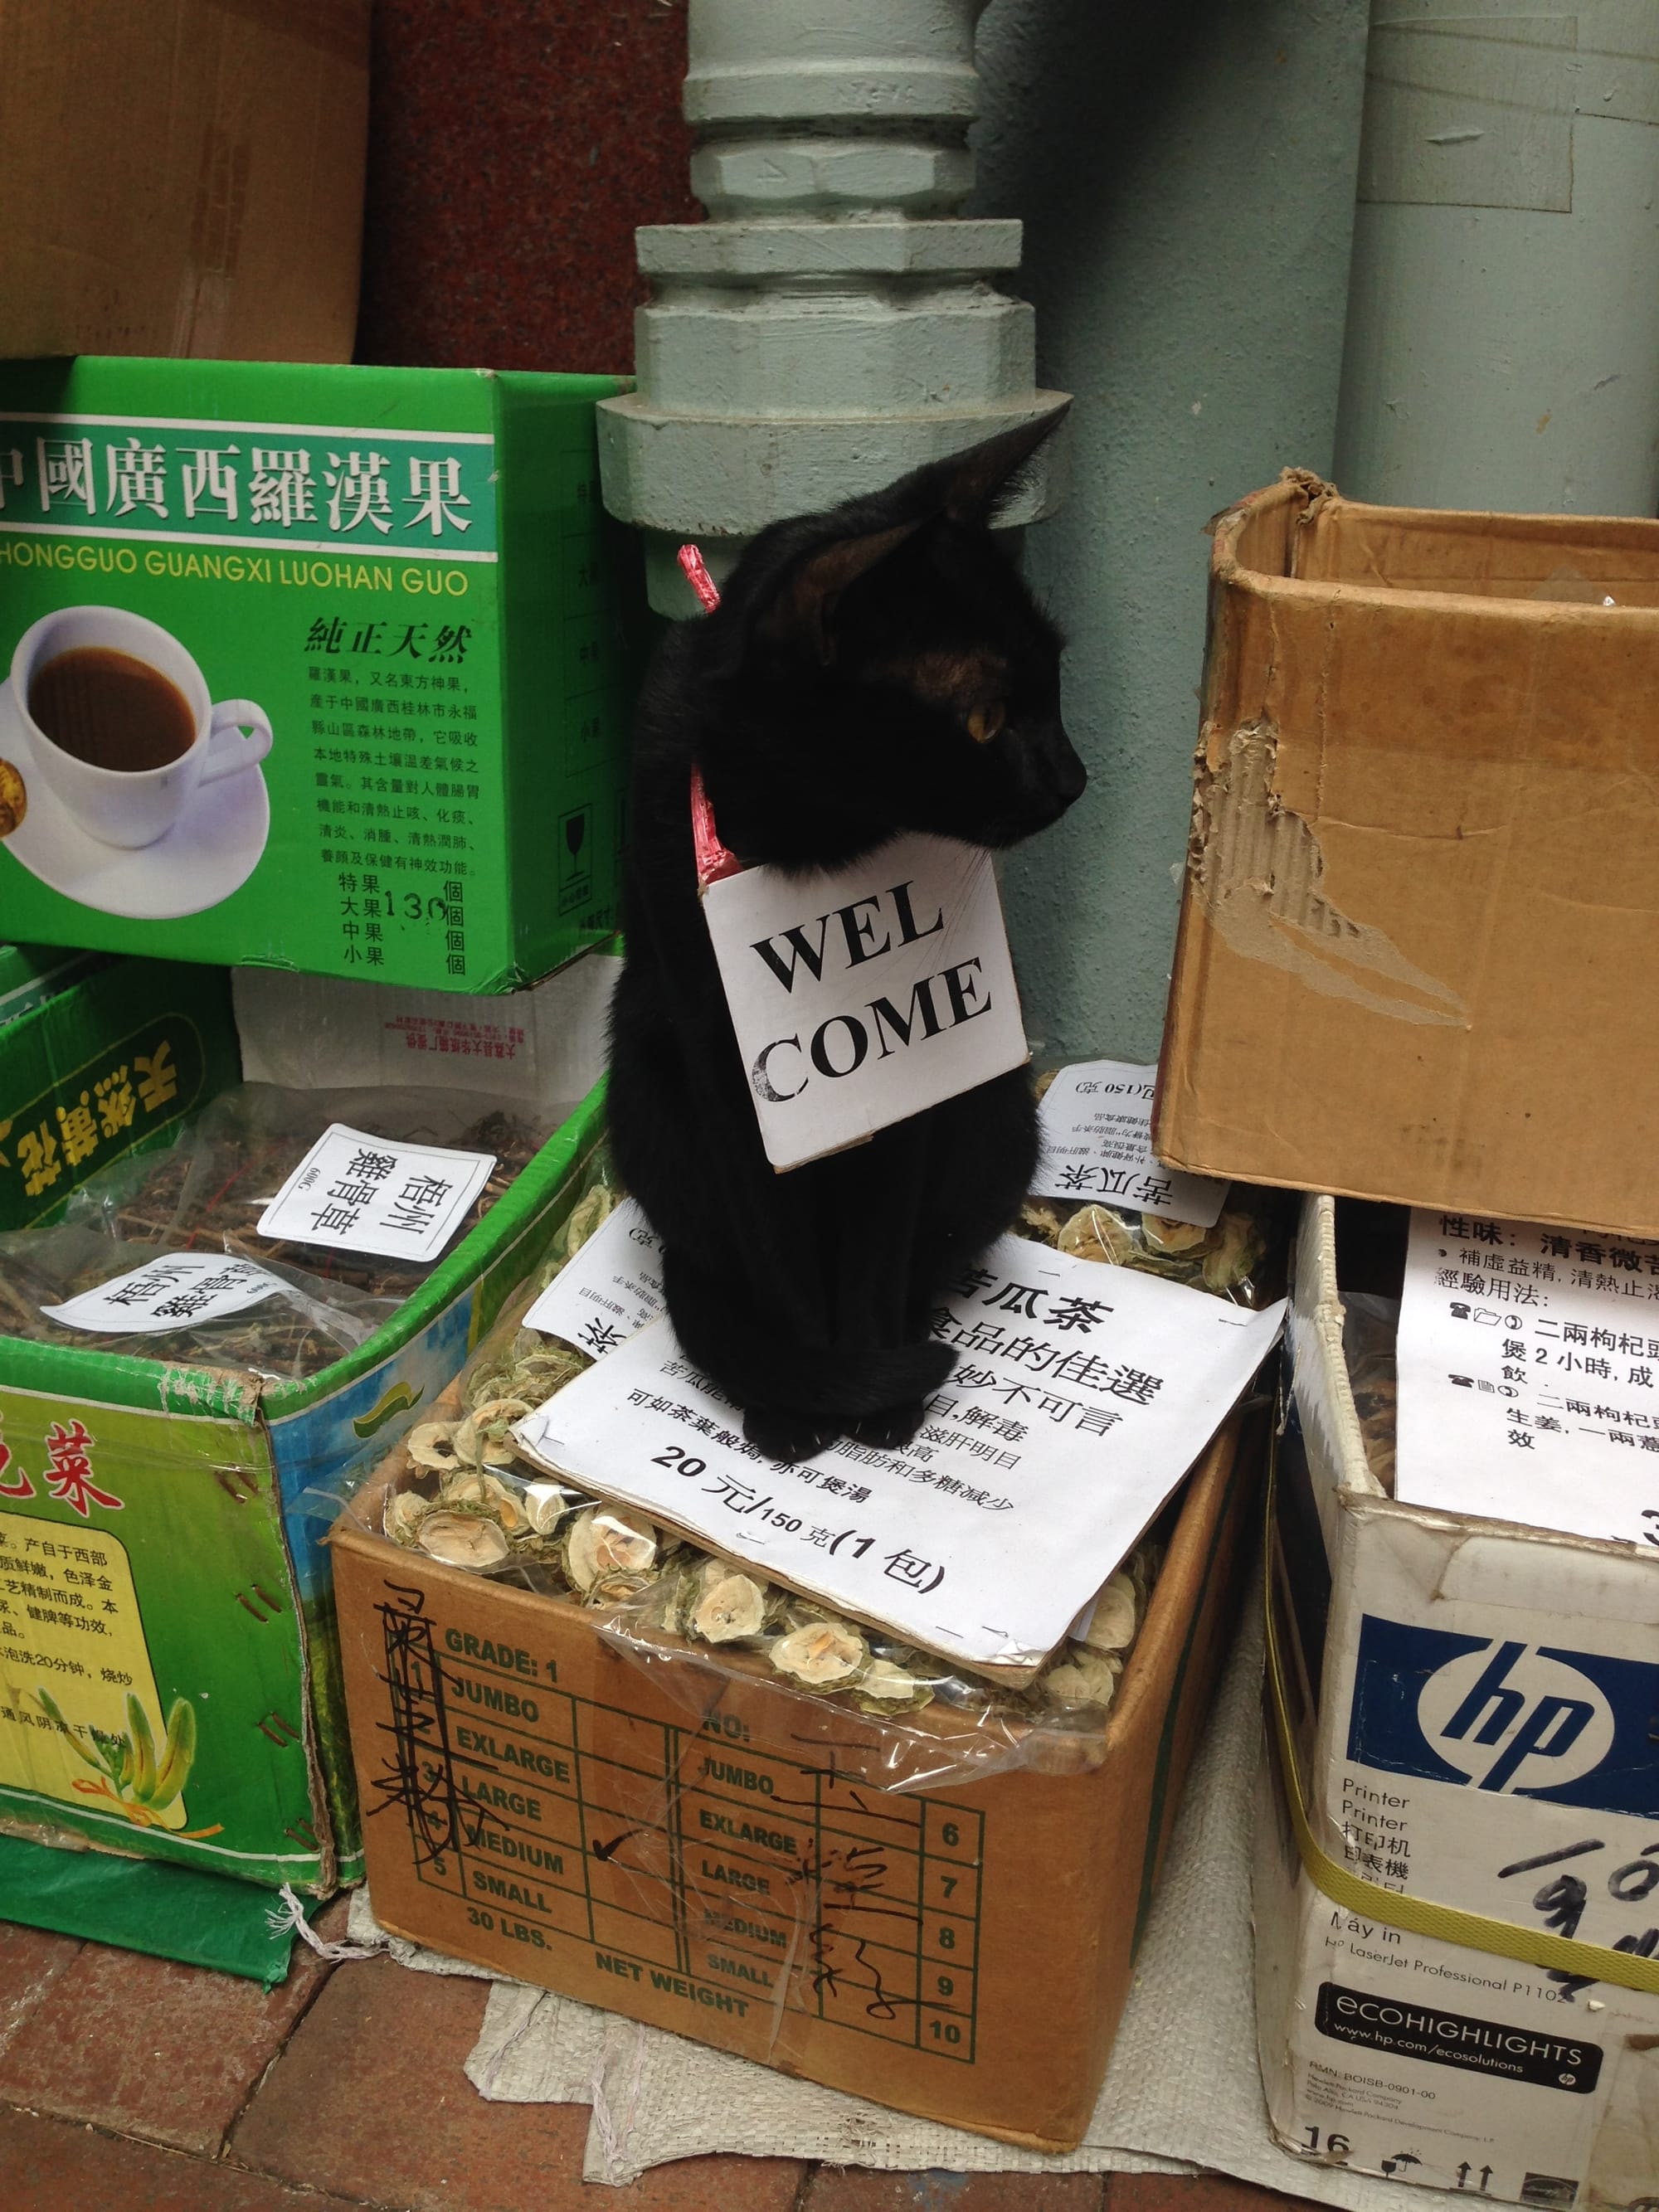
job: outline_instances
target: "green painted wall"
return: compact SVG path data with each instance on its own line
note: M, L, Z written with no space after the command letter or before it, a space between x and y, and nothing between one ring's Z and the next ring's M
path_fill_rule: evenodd
M1097 0L994 0L979 27L983 114L973 134L980 183L969 212L1024 217L1024 267L1011 285L1036 306L1040 383L1074 392L1072 493L1061 514L1027 532L1028 573L1068 635L1066 714L1093 781L1062 824L1007 861L1004 884L1030 1032L1040 1052L1154 1057L1159 1042L1188 825L1204 627L1207 520L1218 509L1294 464L1329 470L1340 379L1365 53L1366 0L1164 0L1140 7Z

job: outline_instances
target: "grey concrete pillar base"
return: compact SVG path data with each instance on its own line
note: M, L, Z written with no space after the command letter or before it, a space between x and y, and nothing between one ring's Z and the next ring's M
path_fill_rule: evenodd
M911 469L1045 416L1065 403L1064 392L1030 390L1018 400L972 410L822 417L777 416L690 416L654 410L643 393L628 394L599 406L599 445L607 506L642 529L674 534L676 544L694 538L705 550L723 540L749 538L774 520L834 506L845 499L877 489ZM1011 528L1043 519L1060 506L1064 489L1064 426L1036 455L996 520Z
M637 392L600 408L601 479L608 510L645 531L651 603L672 616L696 611L674 558L679 544L695 539L717 576L768 523L875 489L916 466L1053 410L1066 395L1036 389L1032 311L989 281L1019 263L1018 222L957 217L974 173L964 137L979 104L972 42L981 0L690 0L685 112L702 136L692 165L693 185L714 219L705 225L652 226L638 233L640 265L655 292L636 319ZM1012 527L1043 517L1059 502L1059 440L1041 453L1004 519Z

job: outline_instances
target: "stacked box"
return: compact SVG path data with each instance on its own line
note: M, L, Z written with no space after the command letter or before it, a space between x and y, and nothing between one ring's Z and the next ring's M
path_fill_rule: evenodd
M399 1311L353 1352L307 1379L273 1385L225 1370L0 1336L0 1828L183 1862L256 1881L323 1893L361 1871L361 1841L344 1735L327 1562L321 1547L348 1467L397 1436L444 1389L507 1295L534 1267L581 1188L600 1131L597 1092L572 1117ZM0 1224L15 1228L50 1220L77 1183L127 1152L167 1139L181 1118L238 1077L227 975L188 965L131 961L112 964L0 1031ZM132 1773L123 1774L122 1738L133 1747ZM168 1757L183 1782L169 1793Z
M1536 1930L1565 1932L1644 1960L1659 1952L1659 1559L1637 1547L1438 1512L1385 1497L1368 1467L1343 1354L1337 1202L1314 1196L1303 1211L1290 1342L1290 1411L1279 1467L1272 1571L1286 1718L1316 1843L1341 1868L1395 1895L1372 1911L1318 1887L1297 1847L1281 1772L1264 1768L1258 1811L1255 1891L1261 2057L1274 2131L1288 2150L1370 2172L1527 2205L1625 2207L1650 2200L1659 2165L1659 1991L1623 1988L1394 1925L1387 1915L1419 1899Z
M9 933L46 942L480 993L510 992L568 959L614 928L626 742L643 610L636 549L604 520L597 477L594 403L623 386L605 376L85 358L0 367L0 909Z
M376 1917L386 1928L451 1954L859 2096L1049 2152L1075 2148L1094 2108L1185 1775L1210 1708L1247 1559L1265 1420L1261 1406L1231 1417L1194 1471L1139 1632L1104 1726L1041 1735L1025 1765L982 1765L975 1717L931 1705L901 1725L788 1689L763 1668L713 1663L693 1647L643 1656L578 1605L448 1567L377 1534L385 1486L407 1471L397 1451L331 1539L349 1713Z

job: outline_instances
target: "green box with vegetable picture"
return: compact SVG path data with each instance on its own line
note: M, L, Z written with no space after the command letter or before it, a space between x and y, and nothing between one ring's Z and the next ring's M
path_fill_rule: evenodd
M349 1470L383 1450L447 1385L508 1295L544 1256L592 1170L602 1120L596 1091L535 1156L477 1225L435 1264L417 1292L352 1352L296 1382L262 1382L246 1372L0 1335L0 1832L122 1850L322 1894L361 1872L361 1838L341 1698L326 1535ZM167 1142L184 1117L239 1078L238 1050L227 979L218 969L135 959L111 963L0 1031L0 1213L8 1229L51 1221L78 1184L124 1153ZM133 1115L106 1134L97 1102L131 1091ZM150 1068L153 1107L134 1085L141 1050Z
M84 357L70 362L0 363L0 933L22 939L485 993L508 991L563 963L614 928L626 739L644 617L636 550L602 514L593 409L623 384L603 376Z

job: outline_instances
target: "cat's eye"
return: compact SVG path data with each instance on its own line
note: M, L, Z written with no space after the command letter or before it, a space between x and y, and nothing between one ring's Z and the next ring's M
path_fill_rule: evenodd
M994 738L1005 725L1006 709L999 704L988 708L975 708L967 717L967 726L969 734L975 743L985 744Z

